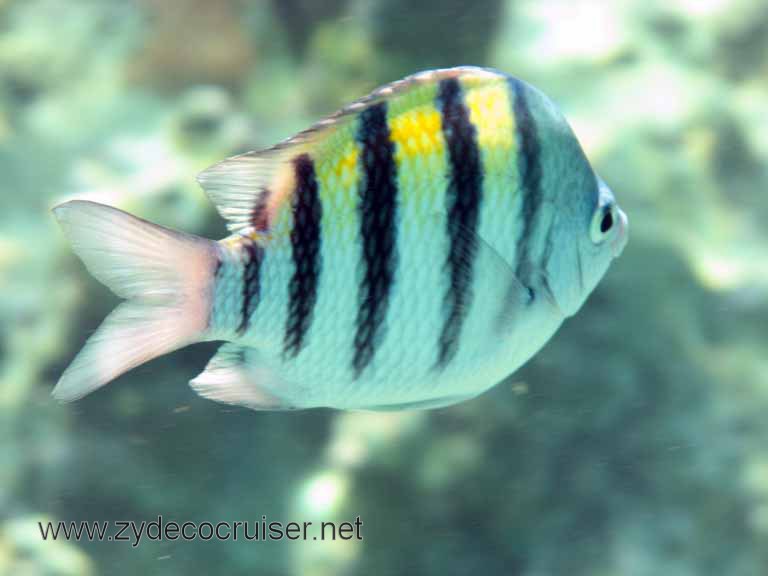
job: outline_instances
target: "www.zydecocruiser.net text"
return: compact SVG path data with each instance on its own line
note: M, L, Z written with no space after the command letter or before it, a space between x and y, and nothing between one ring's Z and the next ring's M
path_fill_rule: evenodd
M187 521L181 522L164 520L161 515L154 520L137 522L133 521L75 521L37 522L42 540L130 542L136 548L143 540L158 541L189 541L200 540L235 541L242 540L262 542L285 540L313 540L317 541L348 540L363 540L362 530L363 523L359 516L353 521L332 522L328 521L318 522L270 521L263 515L260 520L242 521L197 522Z

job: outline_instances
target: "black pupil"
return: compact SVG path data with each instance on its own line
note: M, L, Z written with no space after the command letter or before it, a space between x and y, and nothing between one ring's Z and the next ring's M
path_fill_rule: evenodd
M604 215L601 222L600 227L601 233L605 233L609 231L613 225L613 220L612 211L608 210Z

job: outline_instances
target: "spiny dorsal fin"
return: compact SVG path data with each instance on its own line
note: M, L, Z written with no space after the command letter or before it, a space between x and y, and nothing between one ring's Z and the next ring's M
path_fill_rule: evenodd
M292 190L293 174L290 166L291 160L303 152L311 151L315 143L322 140L323 134L350 120L367 108L418 86L451 77L499 78L503 73L490 69L467 66L424 71L382 86L292 137L268 149L250 152L229 158L201 172L198 181L211 199L232 233L245 234L268 231L270 218L281 202L289 196Z

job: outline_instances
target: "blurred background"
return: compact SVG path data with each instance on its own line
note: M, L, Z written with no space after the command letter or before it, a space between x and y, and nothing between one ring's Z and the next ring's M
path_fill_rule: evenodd
M554 0L449 0L413 2L402 0L0 0L0 575L197 574L334 575L339 574L672 575L768 575L768 4L762 0ZM630 244L583 308L519 373L476 400L435 412L345 413L321 410L287 414L255 413L201 400L185 385L204 365L217 346L197 345L145 365L75 405L56 405L49 393L62 370L117 300L77 262L50 215L50 206L70 197L97 199L171 227L218 238L225 235L224 225L195 182L196 172L233 153L275 143L380 84L426 68L460 64L491 65L537 85L562 107L596 168L610 184L631 221ZM40 540L38 520L154 520L161 513L166 520L351 520L361 516L362 542L195 542L89 543Z

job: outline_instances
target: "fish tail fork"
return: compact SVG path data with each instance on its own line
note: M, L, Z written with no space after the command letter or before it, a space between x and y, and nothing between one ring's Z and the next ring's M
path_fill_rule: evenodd
M103 322L62 375L53 392L55 398L62 401L76 400L101 387L125 372L154 358L203 339L209 322L212 284L219 260L216 244L211 241L158 226L114 208L93 202L71 201L55 207L53 212L73 248L92 275L126 301L119 305Z

